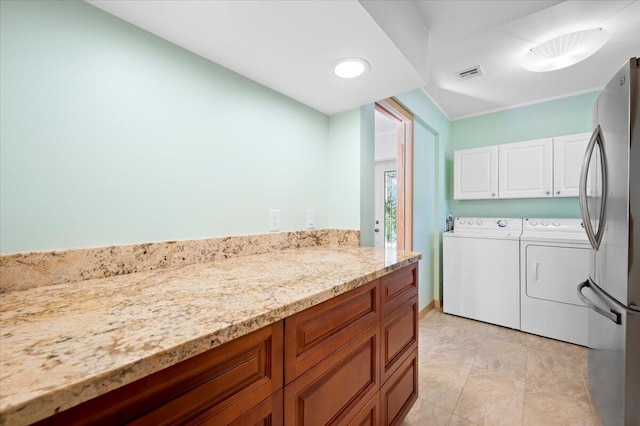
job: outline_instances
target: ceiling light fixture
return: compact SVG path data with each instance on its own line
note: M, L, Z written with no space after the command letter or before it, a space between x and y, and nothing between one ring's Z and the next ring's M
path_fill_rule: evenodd
M360 58L344 58L337 61L333 64L334 69L334 73L338 76L342 78L353 78L359 76L370 69L370 66L368 62Z
M524 69L535 72L547 72L565 68L580 62L597 52L607 41L609 37L609 33L602 28L597 28L569 33L549 40L529 50L522 58L521 65Z

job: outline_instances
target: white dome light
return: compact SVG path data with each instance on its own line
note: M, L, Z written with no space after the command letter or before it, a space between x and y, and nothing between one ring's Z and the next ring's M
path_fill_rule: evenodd
M609 37L609 33L605 30L601 28L597 28L570 33L552 39L533 48L522 57L521 65L524 69L535 72L543 72L552 71L568 67L577 63L589 57L599 50L607 41Z
M341 59L333 64L335 74L342 78L353 78L359 76L365 72L369 70L370 67L368 62L360 58L345 58Z

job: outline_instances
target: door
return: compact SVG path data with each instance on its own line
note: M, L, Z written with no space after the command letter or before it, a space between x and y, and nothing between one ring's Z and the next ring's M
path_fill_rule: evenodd
M397 206L398 202L397 191L397 164L395 160L376 162L375 171L375 248L396 248L397 242Z
M499 198L540 198L552 196L553 161L552 142L551 138L498 145L499 158L498 162L499 168Z
M397 233L396 248L400 250L412 250L413 246L413 131L413 115L392 97L376 102L375 108L376 112L394 122L397 130L397 154L396 158L397 164L396 172L397 198L396 221ZM378 137L376 129L376 156L378 146L377 141ZM376 115L376 128L379 123ZM374 224L375 228L381 224Z

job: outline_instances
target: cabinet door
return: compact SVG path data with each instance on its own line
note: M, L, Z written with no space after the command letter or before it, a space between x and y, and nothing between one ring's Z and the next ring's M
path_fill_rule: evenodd
M378 391L380 385L379 378L380 369L379 358L379 329L377 324L355 338L285 387L284 406L284 425L300 425L309 426L333 424L347 424L362 410Z
M552 197L553 163L552 138L506 144L498 146L499 156L499 198L535 198Z
M498 193L498 150L497 146L489 146L479 148L454 151L454 199L487 199L496 198Z
M285 319L285 369L285 383L289 383L314 366L368 328L378 323L380 310L379 279L296 314Z
M400 425L418 397L418 352L417 347L401 364L388 381L382 387L380 393L381 417L381 425L387 426L394 425Z
M554 197L577 197L579 194L579 182L583 158L591 135L587 133L557 137L553 137L554 159Z
M416 295L381 320L381 373L382 383L385 383L401 362L403 357L409 352L417 348L418 336L418 296Z

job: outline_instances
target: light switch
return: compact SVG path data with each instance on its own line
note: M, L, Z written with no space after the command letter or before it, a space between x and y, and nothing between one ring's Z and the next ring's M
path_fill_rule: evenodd
M314 229L315 227L315 211L313 210L307 210L306 215L306 228L309 229Z
M268 221L269 232L275 232L280 230L280 210L278 209L272 209L270 210L269 211L269 219L268 217L269 223Z

